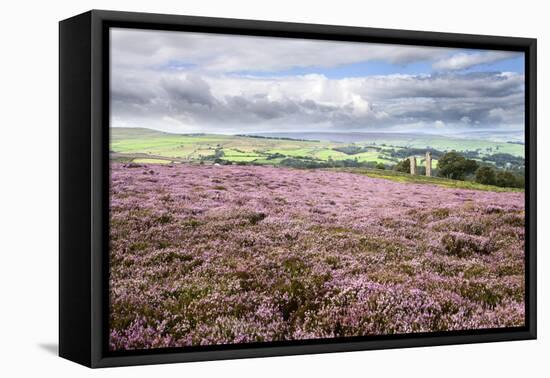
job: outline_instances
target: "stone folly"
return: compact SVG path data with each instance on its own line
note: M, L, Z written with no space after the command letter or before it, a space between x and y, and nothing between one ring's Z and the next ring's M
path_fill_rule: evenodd
M431 177L432 173L432 159L431 152L426 152L425 159L425 173L427 177ZM411 156L410 158L409 156L410 166L410 174L412 175L416 175L417 171L417 165L416 156Z
M432 159L431 152L427 151L429 152L426 152L425 163L426 171L426 175L427 177L431 177L432 171Z
M410 160L410 173L411 175L415 175L416 173L416 158L417 157L413 156L409 158Z

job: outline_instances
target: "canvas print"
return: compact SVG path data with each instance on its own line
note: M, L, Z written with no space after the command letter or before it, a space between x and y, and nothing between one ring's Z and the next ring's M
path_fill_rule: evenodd
M525 325L525 54L517 52L184 32L112 28L110 32L109 350L114 351L337 339L521 327Z

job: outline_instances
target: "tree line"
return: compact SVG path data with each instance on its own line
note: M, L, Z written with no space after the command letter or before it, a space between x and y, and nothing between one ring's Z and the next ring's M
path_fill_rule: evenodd
M457 152L454 151L445 153L439 157L436 171L437 176L456 180L469 181L474 181L481 184L503 187L524 188L525 184L525 179L523 174L505 169L499 169L492 165L467 158ZM404 172L410 172L410 159L404 159L394 166L394 170ZM418 174L423 174L420 169Z

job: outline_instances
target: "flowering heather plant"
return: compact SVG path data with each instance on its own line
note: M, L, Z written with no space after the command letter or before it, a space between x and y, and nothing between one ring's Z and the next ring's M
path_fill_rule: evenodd
M524 193L448 189L430 185L398 183L351 173L279 168L267 166L157 165L125 165L113 163L111 167L110 290L110 349L117 350L272 341L523 326L524 319Z

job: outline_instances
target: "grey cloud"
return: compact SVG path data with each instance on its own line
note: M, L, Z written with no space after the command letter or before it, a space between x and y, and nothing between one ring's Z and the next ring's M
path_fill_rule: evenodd
M233 113L242 114L242 112L247 112L256 116L261 119L267 120L285 117L295 114L301 111L301 107L293 101L288 100L284 101L271 101L264 97L257 98L258 96L247 98L243 96L226 97L226 105Z
M149 100L149 99L136 93L130 91L126 91L118 89L111 91L111 101L115 103L121 103L141 105L145 105Z
M161 87L165 90L170 100L176 102L182 101L191 104L197 104L211 107L215 105L216 101L214 97L212 96L209 85L198 75L188 75L184 78L175 77L169 78L163 78L160 83Z
M122 29L114 29L111 34L112 50L112 117L114 125L135 125L183 131L187 129L238 132L240 128L281 128L285 127L351 129L386 128L404 124L443 122L448 125L458 124L462 126L523 124L524 87L522 75L503 75L496 73L451 74L479 65L516 57L517 53L498 51L473 52L469 50L291 39L254 37ZM350 86L338 80L319 80L318 87L310 93L303 94L288 82L301 83L301 77L288 77L279 91L273 95L273 81L258 79L252 90L245 78L237 78L231 86L223 75L237 71L259 71L270 72L298 67L331 67L365 61L381 61L404 65L414 62L430 62L441 73L421 76L395 75L349 79ZM185 76L176 74L180 66L187 67Z
M160 128L168 131L189 132L227 132L234 133L267 130L286 130L298 127L303 130L356 130L381 129L410 124L432 125L438 120L450 127L500 127L504 125L522 125L524 121L524 76L495 73L444 74L415 76L407 75L383 76L336 80L329 80L321 76L312 78L307 82L296 82L301 78L291 77L278 79L275 83L270 79L253 79L193 74L171 74L148 70L138 72L119 68L111 86L113 126L122 125ZM312 89L299 95L294 90L309 85ZM360 99L361 104L354 103L353 98Z
M182 32L142 30L115 28L111 30L111 45L115 47L111 52L111 59L114 67L141 67L161 69L172 63L187 65L196 65L200 70L213 72L250 71L258 71L271 72L298 67L330 67L368 61L380 61L404 65L415 62L434 62L432 66L435 70L446 71L462 70L479 65L517 57L522 53L499 51L477 51L437 47L414 46L328 41L321 41L285 38L262 37Z
M367 97L372 96L376 98L402 98L414 97L447 98L490 97L504 97L514 93L523 92L523 74L510 77L504 76L498 73L470 73L468 74L441 74L417 76L371 77L364 80L363 86Z
M202 33L139 30L115 28L111 30L111 45L117 47L110 52L113 66L130 67L162 67L171 62L199 65L201 70L220 72L239 71L261 71L270 72L297 67L323 66L328 67L365 61L384 61L397 64L407 64L412 62L442 60L461 50L445 48L348 42L305 40L301 39L226 35Z

